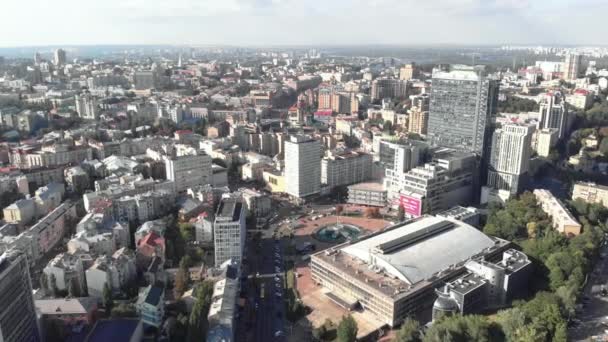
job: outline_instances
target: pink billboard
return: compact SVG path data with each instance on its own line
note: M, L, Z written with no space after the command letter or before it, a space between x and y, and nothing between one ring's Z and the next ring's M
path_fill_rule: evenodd
M412 197L413 196L404 195L400 195L400 199L399 201L400 205L404 208L405 213L410 215L414 217L418 217L421 216L422 212L422 204L420 199Z

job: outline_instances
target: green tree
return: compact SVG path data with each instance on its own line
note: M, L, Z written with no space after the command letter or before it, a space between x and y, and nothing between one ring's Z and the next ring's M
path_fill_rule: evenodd
M120 303L112 308L111 313L111 317L114 318L128 318L137 317L137 312L135 306L132 304Z
M352 342L356 341L356 337L358 330L357 323L351 315L348 315L343 317L338 326L337 331L337 342Z
M398 222L403 222L405 218L405 210L403 206L401 205L399 205L398 209L398 213L397 218Z
M113 300L112 291L109 285L107 284L108 283L104 284L102 296L103 298L103 304L106 310L106 312L111 312L113 305Z
M408 317L404 321L401 327L398 331L396 335L395 342L421 342L421 328L419 322L415 320Z
M604 156L608 156L608 137L604 137L599 145L599 150Z
M179 229L181 237L185 242L190 242L195 240L195 232L194 225L193 225L189 223L180 223L179 225Z
M470 315L465 316L459 315L453 316L446 316L435 322L427 331L424 337L423 341L427 342L458 341L469 341L488 342L492 340L491 326L484 316Z
M196 287L194 294L197 299L189 318L188 325L188 341L202 341L206 335L208 324L207 317L211 302L214 283L211 281L204 281Z
M181 297L188 287L189 281L190 281L189 277L189 273L190 257L186 255L181 259L178 270L175 277L174 286L174 296L176 300Z
M52 296L56 297L58 294L58 289L55 275L51 273L49 277L50 289Z

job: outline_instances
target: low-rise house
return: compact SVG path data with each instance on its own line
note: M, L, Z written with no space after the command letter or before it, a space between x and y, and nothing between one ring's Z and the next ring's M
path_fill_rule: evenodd
M542 209L552 220L553 227L560 233L568 235L579 235L582 230L582 225L576 220L572 214L559 199L556 198L550 191L542 189L534 189L534 194Z
M137 310L144 324L156 327L160 327L162 323L164 315L164 287L150 285L142 290L139 295L136 305Z
M53 286L60 291L66 291L70 292L70 287L75 296L81 296L86 294L86 280L84 270L83 262L78 256L67 253L61 253L49 262L43 271L47 278L47 283L51 291L53 290Z
M104 287L107 285L113 292L118 293L136 280L136 274L135 259L132 251L126 248L122 248L114 253L112 256L101 256L95 260L94 264L86 271L86 277L89 295L102 298Z

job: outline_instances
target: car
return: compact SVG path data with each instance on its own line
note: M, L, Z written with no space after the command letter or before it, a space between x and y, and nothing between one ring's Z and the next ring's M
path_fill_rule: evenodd
M277 330L274 335L275 337L279 337L284 336L284 334L282 330Z

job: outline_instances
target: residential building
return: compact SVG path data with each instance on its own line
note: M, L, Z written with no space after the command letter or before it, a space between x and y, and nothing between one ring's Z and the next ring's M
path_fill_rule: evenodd
M431 321L431 309L437 296L435 290L444 284L468 272L467 262L486 262L498 264L511 244L507 241L487 236L476 228L457 220L431 216L426 216L418 219L395 225L358 241L350 242L311 255L311 272L314 283L322 286L324 295L334 302L348 309L358 305L379 321L378 325L398 326L407 316L423 322ZM500 291L509 299L515 293L510 293L510 286ZM518 270L511 271L505 262L505 274L512 274ZM525 287L527 279L523 276L520 281ZM491 290L484 295L491 299ZM438 253L438 251L449 251L449 253Z
M384 181L385 187L391 199L399 190L403 188L405 179L404 176L407 172L423 163L428 146L426 143L412 140L397 140L389 141L381 140L378 146L379 163L385 170Z
M66 64L67 60L67 58L66 51L62 49L56 49L54 52L54 65L57 66L62 66Z
M97 102L95 98L89 93L84 94L75 96L76 111L79 117L85 120L99 120L99 112Z
M499 128L497 128L492 137L492 144L488 174L487 183L487 187L492 190L506 190L509 194L509 198L503 198L504 201L522 191L526 184L526 177L528 176L531 153L532 137L534 130L534 126L528 125L506 124Z
M149 285L140 292L138 298L136 305L137 311L140 316L143 323L153 327L160 328L164 318L164 287L153 285Z
M402 67L400 68L399 77L400 80L410 81L411 80L417 76L417 71L415 63L409 63L411 64L406 64Z
M603 206L608 208L608 187L601 185L593 183L578 182L574 184L572 196L572 200L580 199L588 203L602 204Z
M241 202L233 198L223 198L219 205L215 217L214 226L214 230L215 266L218 267L228 260L232 260L241 263L244 251L246 234L245 229L246 229L245 220L246 220L245 209Z
M222 273L219 280L215 282L212 296L212 300L208 315L209 326L208 327L206 341L211 342L215 342L234 341L236 334L236 317L237 301L239 297L239 280L240 264L229 260L222 266Z
M382 207L386 206L388 202L387 192L384 187L382 183L372 182L366 183L361 183L348 186L348 198L347 202L351 204Z
M568 104L576 109L584 111L588 109L592 106L594 97L593 93L585 89L576 89L572 94L568 95L566 101Z
M582 225L576 220L572 214L559 199L556 198L549 190L541 189L535 189L534 194L543 211L552 219L553 228L559 232L566 235L579 235L582 230Z
M408 132L418 134L422 136L426 135L428 131L428 127L429 113L428 111L421 111L418 107L414 107L409 111Z
M36 207L34 199L22 199L15 202L3 209L3 217L6 222L15 224L24 225L31 223L36 216Z
M539 119L537 129L541 130L544 129L549 129L553 128L558 130L558 141L565 137L568 132L568 126L569 116L565 97L562 93L557 91L552 93L548 93L540 100Z
M148 269L149 265L157 263L164 264L165 260L166 243L164 238L158 235L154 232L150 232L136 244L136 264L138 269L142 270Z
M36 342L41 341L37 321L37 313L34 304L33 295L28 263L25 254L12 250L0 254L0 304L0 341L7 342L16 342L29 341Z
M558 142L559 138L559 129L555 128L546 128L544 129L536 130L534 144L534 148L538 155L545 158L549 157L552 149Z
M258 218L262 218L267 216L272 210L272 201L270 197L258 191L251 189L240 189L241 195L246 209L248 213L254 217Z
M96 297L102 299L105 286L115 293L119 293L124 290L127 286L135 283L137 274L136 271L135 258L133 252L127 248L123 248L110 255L104 255L97 258L91 267L88 268L85 273L89 296Z
M578 54L570 53L565 56L565 59L563 69L563 79L571 81L577 79L581 69L582 56Z
M334 150L327 152L326 156L321 161L321 184L325 185L330 189L341 186L345 186L365 181L371 178L372 160L372 156L368 154L361 152L346 150Z
M69 331L83 325L88 326L94 324L98 310L98 299L90 297L80 297L78 298L63 298L36 300L34 305L40 316L42 326L51 326L51 324L56 324L62 329Z
M490 135L488 131L491 116L496 114L498 99L499 81L484 76L482 68L453 65L452 71L435 71L433 75L430 102L430 106L428 126L428 137L433 145L451 148L462 151L474 153L478 156L483 156L489 141Z
M467 205L472 203L474 196L473 181L476 159L474 154L459 152L449 152L443 155L438 155L433 162L414 168L404 174L402 183L394 193L389 192L389 200L392 204L404 207L406 216L417 217L427 213L434 213L448 209L458 205Z
M321 144L317 141L307 136L291 136L289 140L285 142L285 178L286 192L293 197L300 199L308 196L317 195L320 191L321 169Z
M53 277L57 290L69 292L74 296L84 296L87 290L83 262L79 256L67 253L60 253L47 264L43 271L47 278L47 282L49 285L53 283L52 279Z
M185 145L175 145L172 156L164 156L165 164L166 176L168 180L175 182L175 190L178 192L184 192L189 188L211 183L211 175L212 169L211 157L202 151Z
M394 79L384 78L380 78L372 81L371 96L373 101L382 99L387 98L404 98L408 96L409 84L407 80Z

